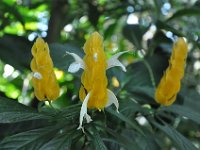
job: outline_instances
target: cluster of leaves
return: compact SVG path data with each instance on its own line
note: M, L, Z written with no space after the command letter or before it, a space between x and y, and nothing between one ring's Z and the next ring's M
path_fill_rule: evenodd
M2 37L0 39L0 83L0 149L46 149L103 149L126 149L130 150L149 149L169 149L173 147L183 150L194 150L200 147L199 138L200 110L199 112L200 102L199 103L200 96L196 89L199 85L199 70L194 70L193 65L199 60L199 37L200 33L199 26L199 2L187 2L187 9L185 3L181 1L154 0L153 2L143 0L125 1L117 0L115 3L111 0L106 1L102 0L84 1L86 0L55 1L41 1L37 0L33 1L27 0L21 2L13 0L2 0L0 6L0 34ZM107 75L110 80L109 88L113 90L118 97L120 105L119 114L112 107L100 112L93 110L89 111L93 120L90 124L84 124L84 133L80 130L76 130L79 123L79 114L81 105L77 95L80 85L80 72L73 76L67 73L67 69L72 60L71 56L65 56L66 50L76 53L83 57L83 52L80 47L82 47L85 40L83 35L87 35L94 30L98 30L103 35L105 43L105 48L108 52L117 48L120 50L135 49L134 54L127 54L123 60L128 63L127 72L123 73L119 68L114 68L107 72ZM47 35L46 39L50 43L50 51L55 67L65 74L59 79L59 83L62 89L62 94L60 98L52 104L53 108L41 102L39 103L33 96L33 90L30 83L28 86L26 82L30 80L30 70L29 65L31 58L31 47L33 43L29 41L36 35L45 36ZM154 99L155 86L157 85L167 66L173 37L182 36L186 37L191 46L189 56L187 62L186 74L182 84L182 88L175 103L169 107L163 107L156 103ZM19 71L19 75L15 76L3 77L5 64L9 64ZM15 99L6 93L7 88L10 84L21 91L20 96ZM126 22L131 15L136 15L139 19L137 24L126 24ZM119 84L118 88L111 83L113 77L117 78ZM154 34L146 40L144 38L153 28L155 28ZM63 29L65 25L73 27L70 31ZM49 20L48 29L40 28L47 26L47 20ZM21 105L18 101L24 104L29 106ZM145 51L145 55L140 56Z
M79 118L80 104L75 104L62 109L55 109L50 107L44 106L37 109L33 109L27 106L20 104L13 100L11 100L1 97L0 104L1 139L3 138L0 144L1 149L79 149L80 147L90 149L116 149L123 147L126 149L159 149L166 146L165 139L167 137L173 141L173 145L180 149L196 149L192 143L178 131L181 126L180 124L177 131L175 128L178 120L179 120L178 124L181 123L187 124L188 121L193 126L191 130L185 130L190 134L198 129L199 119L200 115L198 111L198 107L194 109L195 103L196 102L183 92L179 94L179 99L177 99L177 103L170 107L159 107L159 105L154 102L154 89L152 86L150 76L146 73L148 70L144 62L142 61L128 66L128 72L135 75L132 76L126 75L130 78L126 81L123 81L126 74L118 73L121 85L118 95L120 104L120 114L116 113L112 108L106 109L104 113L96 111L90 112L94 121L89 124L85 124L85 134L80 130L76 130L79 123L78 118ZM167 62L167 60L163 61L159 56L152 56L155 57L145 61L154 69L153 72L160 70L162 73L163 68L157 66L157 60L160 60L163 64ZM114 74L120 70L114 70L111 74ZM191 104L189 105L183 105L182 100L186 104ZM144 123L140 122L143 118ZM193 108L189 106L193 104ZM187 119L183 119L183 117L187 117ZM7 135L11 135L4 138Z

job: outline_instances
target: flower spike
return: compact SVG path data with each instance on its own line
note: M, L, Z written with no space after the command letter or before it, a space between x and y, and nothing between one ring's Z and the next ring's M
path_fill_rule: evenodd
M155 95L155 100L159 103L165 106L169 106L174 103L181 86L181 79L183 78L187 55L188 49L187 43L185 42L183 38L179 38L177 42L174 44L172 52L169 63L171 63L170 64L162 78L156 90Z
M107 88L108 80L106 74L106 70L115 66L119 66L124 70L122 71L126 71L126 69L124 65L120 62L119 63L118 57L127 52L121 52L117 54L116 54L108 60L107 60L103 45L103 39L98 32L95 32L91 34L91 35L84 45L84 48L85 56L82 61L80 57L73 53L66 53L74 57L75 61L70 66L68 70L70 72L75 72L79 70L80 68L84 69L84 71L81 78L81 87L79 93L80 100L83 102L81 108L79 121L79 125L78 129L82 129L84 132L83 127L83 119L85 118L88 124L91 120L92 121L91 117L87 114L87 109L91 109L95 108L99 110L101 110L113 104L114 104L118 113L119 105L117 98L112 91L108 90Z
M49 53L49 48L47 42L46 44L42 38L37 38L37 39L33 46L31 51L32 51L33 58L31 62L31 69L33 72L33 76L32 81L34 89L35 96L41 101L48 100L55 100L58 98L60 91L60 89L58 83L57 83L55 74L53 70L53 63Z

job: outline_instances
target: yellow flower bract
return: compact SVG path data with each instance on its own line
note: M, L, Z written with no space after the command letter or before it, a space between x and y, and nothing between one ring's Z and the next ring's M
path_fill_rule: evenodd
M169 106L170 105L176 100L177 94L179 92L181 85L181 79L182 79L184 75L184 71L187 54L188 51L187 44L184 40L183 38L179 38L177 42L174 44L171 57L170 56L169 66L166 71L159 84L156 90L155 94L155 98L157 102L165 106Z
M39 73L41 76L41 78L33 77L32 80L35 95L38 99L42 101L45 100L56 100L59 95L60 88L59 87L58 83L57 83L55 74L53 70L53 63L49 53L49 48L47 42L46 44L42 38L37 38L37 39L33 46L31 51L32 51L33 58L31 62L31 69L33 72L34 73Z
M106 75L107 61L103 46L103 40L101 36L100 36L98 32L94 32L89 38L86 42L84 46L84 51L86 55L85 56L83 60L84 60L85 64L85 69L82 75L81 80L82 85L79 92L80 99L83 101L86 96L91 91L91 95L88 102L88 108L96 108L100 110L104 108L108 101L107 84L108 83Z

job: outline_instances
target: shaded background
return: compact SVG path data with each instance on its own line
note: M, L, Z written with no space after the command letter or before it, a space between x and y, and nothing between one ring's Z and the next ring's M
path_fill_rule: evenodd
M199 80L200 70L200 38L199 40L200 32L199 26L200 22L200 4L198 0L86 0L0 0L0 7L0 122L0 148L19 149L64 149L70 148L75 149L117 149L121 148L130 149L191 149L200 148L200 132L199 128L200 118L200 84ZM120 57L122 62L127 66L127 73L123 73L119 68L113 68L107 72L109 80L109 88L113 90L119 98L121 115L115 113L113 109L109 109L102 113L92 110L92 115L95 121L90 125L86 126L87 135L75 130L78 124L77 120L80 108L80 102L77 94L80 86L80 78L81 72L74 75L68 73L67 69L73 58L65 55L65 51L69 51L74 52L81 56L84 55L82 48L85 41L93 31L97 31L103 36L105 50L108 57L119 51L130 50L131 52ZM59 83L61 87L61 96L53 104L56 111L43 102L39 102L34 96L31 80L30 62L32 58L31 53L31 48L34 41L38 36L44 38L50 46L50 51L55 67L55 72ZM185 38L188 42L189 51L186 69L184 78L182 82L182 87L175 104L170 107L161 107L155 103L154 96L155 88L168 64L168 60L170 55L173 42L180 36ZM61 116L57 118L51 116L58 116L58 112ZM62 131L64 134L57 134ZM16 103L18 102L27 106ZM29 138L25 137L29 134ZM67 129L63 128L64 125Z

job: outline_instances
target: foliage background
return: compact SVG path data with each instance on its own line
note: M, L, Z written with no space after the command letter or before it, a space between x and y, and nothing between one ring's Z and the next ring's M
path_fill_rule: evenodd
M194 0L74 0L0 0L0 7L0 149L14 150L19 149L47 150L78 149L125 149L132 150L136 149L163 150L173 149L187 150L200 149L200 84L199 80L200 72L200 31L199 27L200 21L200 1ZM108 108L101 112L94 110L89 112L92 116L94 122L84 125L85 133L77 129L79 113L81 104L77 94L79 90L81 72L74 75L68 73L67 68L73 60L70 56L65 56L65 51L71 51L83 56L82 47L89 34L97 30L104 38L105 51L109 57L117 51L130 50L132 52L120 58L127 67L127 73L122 72L119 68L114 68L107 72L109 80L109 87L118 97L120 104L120 114L116 113L114 108ZM31 73L29 65L31 60L31 48L37 35L43 37L50 45L50 52L54 62L56 75L61 88L61 95L51 108L48 103L40 102L34 97L31 81ZM189 51L184 79L182 81L182 88L175 103L169 107L163 107L155 103L154 96L155 88L167 66L173 42L179 36L184 36L189 44Z

